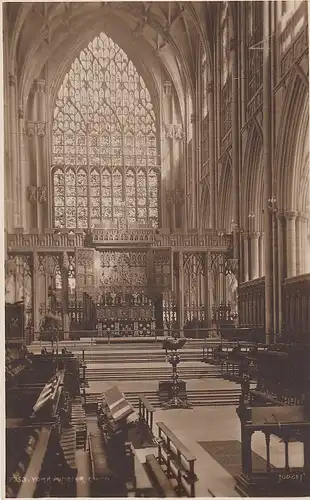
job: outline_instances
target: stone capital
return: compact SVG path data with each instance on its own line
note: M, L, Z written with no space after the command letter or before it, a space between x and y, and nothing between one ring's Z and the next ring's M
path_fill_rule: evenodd
M36 91L41 93L45 92L46 82L44 79L37 79L35 83L35 89Z
M308 214L306 213L301 212L299 213L298 214L298 218L300 221L300 222L304 223L308 221Z
M19 107L18 110L18 117L19 119L23 119L24 117L24 111L23 107Z
M247 240L249 237L249 233L247 232L243 232L242 235L243 240Z
M164 94L167 96L171 96L172 94L172 82L170 81L164 81Z
M261 235L261 233L257 231L254 231L249 233L249 237L251 240L254 239L259 239L259 238Z
M296 211L292 210L290 211L286 211L284 214L284 216L287 222L288 221L295 220L298 214Z

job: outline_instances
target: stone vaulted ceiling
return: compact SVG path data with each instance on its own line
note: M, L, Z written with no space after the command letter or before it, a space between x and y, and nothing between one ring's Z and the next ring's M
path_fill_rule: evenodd
M137 66L144 67L145 72L151 73L158 86L163 77L172 79L180 97L182 93L188 91L192 94L195 86L195 66L199 42L204 46L210 63L206 25L210 20L211 10L215 8L208 2L87 2L72 3L60 2L58 3L6 3L8 25L7 27L10 65L9 72L17 75L19 81L20 103L25 104L33 80L40 77L41 72L47 66L52 95L58 88L65 72L75 56L95 36L102 30L122 47L134 61Z

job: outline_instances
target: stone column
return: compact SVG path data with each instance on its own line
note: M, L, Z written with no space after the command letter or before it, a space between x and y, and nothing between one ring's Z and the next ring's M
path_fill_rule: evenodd
M300 215L300 221L301 225L300 229L301 235L301 252L302 270L302 274L310 272L310 264L309 266L310 258L309 260L310 246L308 240L308 218L307 214L303 213L301 214Z
M300 214L298 214L296 220L296 275L299 275L303 273L303 268L302 249L301 227L302 225L301 218Z
M17 81L15 75L9 73L9 101L10 105L9 109L10 125L10 171L12 191L13 223L14 227L20 227L20 198L18 177L18 138L17 115L16 86Z
M209 284L210 280L209 271L209 261L210 259L209 252L204 253L204 274L202 278L203 278L203 288L204 292L203 293L204 298L205 318L207 327L210 327L211 325L212 310L210 307L211 304L209 292Z
M198 147L197 134L197 125L198 119L196 113L191 114L192 134L192 160L191 171L192 169L191 176L192 180L191 189L192 218L191 228L197 228L198 221L197 220L197 215L198 199L197 192L198 194L197 185L197 151Z
M40 285L38 276L39 270L39 265L38 252L33 250L33 288L32 293L33 315L33 319L34 335L35 341L39 337L40 323L40 310L39 312L40 306Z
M62 281L62 325L64 333L64 340L69 340L69 331L70 327L69 322L69 286L68 277L69 261L68 257L67 252L63 252L62 261L62 270L61 268Z
M263 151L264 173L264 221L265 243L265 313L266 345L273 341L274 331L273 275L273 237L272 214L270 210L270 199L273 198L272 157L272 121L273 117L272 108L272 102L271 98L273 91L271 79L271 9L273 4L266 0L263 3L264 14L263 19L263 85Z
M258 232L253 232L248 236L250 237L251 247L251 273L250 271L251 280L256 279L259 277L259 241L260 233Z
M278 212L277 215L277 228L278 250L278 262L277 260L278 269L277 278L278 276L277 284L277 288L276 292L278 296L278 319L279 333L282 333L283 325L283 312L284 308L282 283L285 278L285 249L284 226L284 215Z
M179 319L180 337L184 337L184 333L183 329L184 325L184 274L183 257L183 253L181 250L179 253L179 261L178 265L179 273Z
M37 168L37 175L38 197L37 201L38 205L38 228L42 231L48 224L48 219L46 188L47 183L46 168L47 164L46 131L46 103L45 99L46 97L45 92L46 82L42 79L37 79L35 86L36 92L35 96L36 102L36 146L37 152L36 156L38 161Z
M248 249L249 251L249 247L248 232L247 234L246 232L242 234L243 240L243 252L244 272L243 281L249 281L249 254Z
M171 81L165 81L164 84L164 96L165 116L166 122L165 126L166 154L166 162L167 168L169 165L169 171L167 186L169 192L168 197L172 198L167 206L169 206L169 221L170 229L173 233L175 230L175 221L174 198L174 136L173 113L173 87Z
M214 85L213 81L208 83L208 116L209 146L209 158L210 180L210 211L211 227L214 231L217 226L216 186L215 177L215 151L214 114Z
M18 109L18 119L19 141L19 166L20 198L20 202L21 212L20 217L21 225L24 229L25 232L29 231L30 224L27 216L28 212L27 207L26 181L27 170L29 170L28 164L26 160L25 153L25 137L24 114L24 109L20 106Z
M263 277L264 275L265 270L264 267L264 256L265 252L264 247L264 235L262 232L259 239L259 277Z
M232 147L232 180L233 184L232 188L233 204L233 219L236 224L240 225L239 200L239 169L240 165L239 150L239 86L238 63L238 54L237 39L233 37L230 41L231 75L232 81L231 110ZM240 258L240 251L239 247L240 243L240 233L235 231L233 234L234 238L234 258Z
M287 259L286 276L287 278L292 277L296 275L296 222L297 212L293 211L285 212L286 228L286 245Z

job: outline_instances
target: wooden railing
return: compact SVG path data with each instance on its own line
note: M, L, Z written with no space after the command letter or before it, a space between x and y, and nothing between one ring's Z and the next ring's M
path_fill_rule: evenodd
M152 437L153 436L153 432L154 414L155 410L154 408L147 399L144 395L140 394L139 397L139 420L146 429L147 433L148 433L148 437Z
M194 466L196 458L163 422L158 422L158 461L160 465L165 464L167 468L167 477L174 477L177 481L177 489L180 496L185 493L189 497L195 497L195 486L196 476L194 470Z

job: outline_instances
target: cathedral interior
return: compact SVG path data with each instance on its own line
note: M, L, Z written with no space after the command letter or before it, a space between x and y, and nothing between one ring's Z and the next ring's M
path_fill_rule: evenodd
M310 258L309 81L308 1L242 1L190 2L2 2L4 163L6 461L5 494L6 498L70 497L221 497L310 496Z

